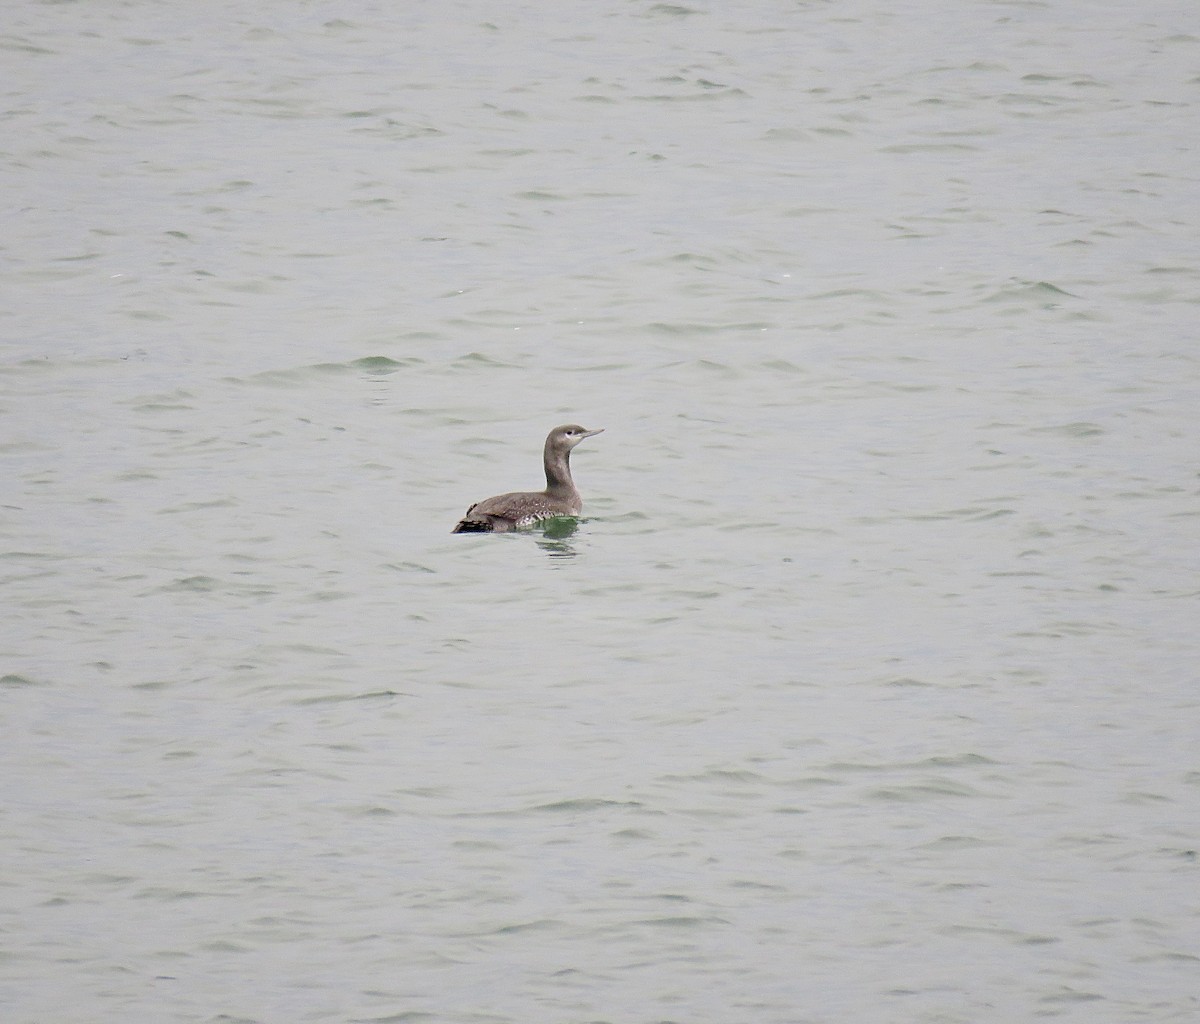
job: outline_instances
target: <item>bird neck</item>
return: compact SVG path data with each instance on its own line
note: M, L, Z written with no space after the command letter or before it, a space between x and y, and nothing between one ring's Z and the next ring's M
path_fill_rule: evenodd
M562 451L554 450L548 441L544 450L544 466L547 485L547 493L553 495L570 495L576 493L569 465L570 450Z

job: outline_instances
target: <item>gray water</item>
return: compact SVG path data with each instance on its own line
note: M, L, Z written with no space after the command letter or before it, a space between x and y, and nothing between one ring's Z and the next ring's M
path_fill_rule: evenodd
M11 1024L254 1022L818 1024L1195 1021L1200 1013L1198 354L1200 31L1192 2L1030 1L563 3L13 2L5 7L0 183L7 201L0 250L0 556L5 614L0 632L0 1006ZM574 531L451 537L466 506L495 492L539 486L542 437L563 420L607 429L574 453L587 516Z

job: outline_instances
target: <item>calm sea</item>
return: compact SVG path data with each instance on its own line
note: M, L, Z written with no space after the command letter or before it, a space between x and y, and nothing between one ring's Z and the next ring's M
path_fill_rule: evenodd
M2 30L0 308L0 1003L6 1024L916 1024L1182 1024L1200 1019L1200 153L1200 21L1185 0L817 0L547 3L10 0ZM552 425L606 427L574 454L587 517L573 530L451 537L466 506L495 492L540 487L540 443Z

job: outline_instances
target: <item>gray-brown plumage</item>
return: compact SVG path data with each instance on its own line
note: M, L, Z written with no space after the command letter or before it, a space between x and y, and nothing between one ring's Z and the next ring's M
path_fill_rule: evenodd
M471 506L454 528L453 533L476 532L505 532L557 516L578 516L582 510L582 499L572 479L569 460L571 450L584 439L599 433L602 429L588 430L574 423L555 427L547 437L544 448L544 466L547 485L543 492L511 492L486 499Z

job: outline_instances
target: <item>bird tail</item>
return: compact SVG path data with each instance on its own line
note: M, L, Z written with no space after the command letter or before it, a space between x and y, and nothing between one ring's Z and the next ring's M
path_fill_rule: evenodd
M495 528L493 523L488 519L463 519L457 523L451 533L462 533L493 532Z

